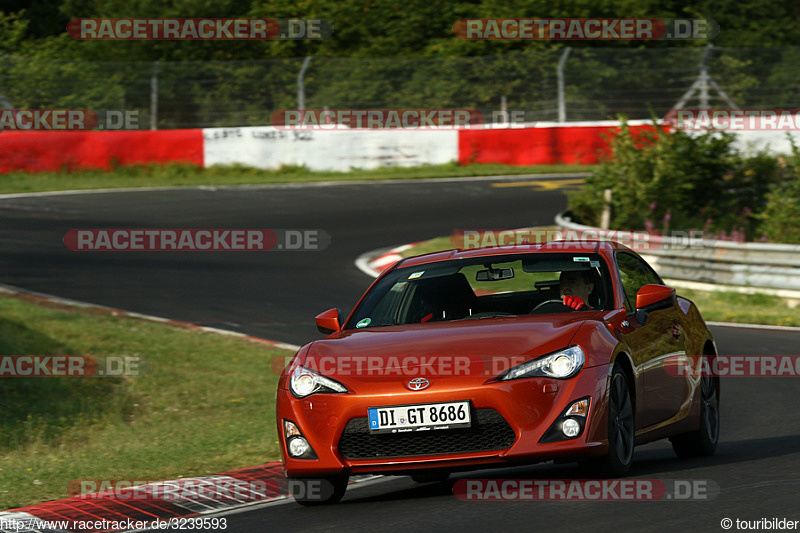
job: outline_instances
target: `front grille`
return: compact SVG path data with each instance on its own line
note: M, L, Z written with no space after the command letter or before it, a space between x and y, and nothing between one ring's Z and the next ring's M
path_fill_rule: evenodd
M367 417L351 419L346 426L339 443L338 449L346 459L362 459L408 457L486 451L507 449L513 444L515 437L514 431L503 417L493 409L477 409L470 428L391 434L370 434Z

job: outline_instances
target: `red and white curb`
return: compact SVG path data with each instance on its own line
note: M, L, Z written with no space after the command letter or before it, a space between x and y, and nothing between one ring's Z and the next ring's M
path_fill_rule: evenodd
M389 268L403 259L401 252L408 250L420 244L420 242L416 242L399 246L388 250L383 249L367 252L358 257L355 262L355 266L370 277L376 278L385 270Z
M283 465L277 461L253 467L229 471L222 474L157 482L136 486L137 493L170 495L166 497L151 497L137 500L131 488L72 497L32 505L0 513L0 533L61 533L70 532L141 531L165 528L130 529L126 524L137 522L151 523L158 521L166 525L170 520L200 517L225 515L240 509L275 504L283 500L290 500L287 480L283 474ZM249 497L237 499L231 496L230 487L247 486ZM351 477L350 484L368 482L382 476L360 475ZM123 527L117 528L103 526L103 520L108 525L115 523ZM177 528L179 523L173 521L168 529ZM186 525L191 528L192 522Z
M5 526L0 532L37 532L120 531L129 528L115 529L104 528L102 522L124 524L128 522L150 522L206 515L258 503L263 503L289 498L288 485L280 462L272 462L263 465L225 472L219 475L206 476L167 481L138 486L138 490L150 489L148 494L166 494L166 487L180 487L178 492L173 491L170 497L149 497L145 499L136 499L129 489L77 496L27 506L0 513L0 523ZM234 499L225 487L244 484L262 490L252 491L247 501Z

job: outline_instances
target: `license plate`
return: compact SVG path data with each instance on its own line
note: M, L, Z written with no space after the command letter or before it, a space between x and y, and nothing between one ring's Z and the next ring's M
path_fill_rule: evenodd
M369 408L368 412L369 428L371 433L397 433L462 428L471 426L470 407L469 401L453 402Z

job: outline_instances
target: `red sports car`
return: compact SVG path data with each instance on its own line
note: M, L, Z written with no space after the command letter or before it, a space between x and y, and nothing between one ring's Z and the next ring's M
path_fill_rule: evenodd
M713 357L716 352L712 335L692 302L677 295L640 256L624 246L607 242L553 242L546 244L449 251L408 258L388 269L373 283L344 321L335 308L316 316L317 327L329 336L303 346L284 370L277 390L277 422L285 469L294 498L304 506L336 502L344 495L349 475L368 473L409 475L417 481L443 480L453 471L555 460L580 462L594 475L623 476L630 468L635 445L669 437L678 456L710 455L716 450L719 428L719 378L670 372L670 361L682 356Z

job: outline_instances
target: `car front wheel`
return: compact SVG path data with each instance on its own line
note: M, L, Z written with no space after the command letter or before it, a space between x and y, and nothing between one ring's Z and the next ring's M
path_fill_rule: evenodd
M580 464L593 475L600 477L619 477L628 473L632 463L635 433L634 428L634 409L631 390L624 371L616 364L610 380L608 400L608 452L603 456L585 460Z

